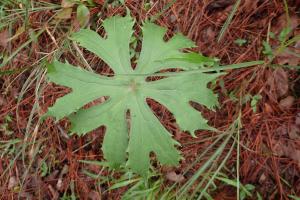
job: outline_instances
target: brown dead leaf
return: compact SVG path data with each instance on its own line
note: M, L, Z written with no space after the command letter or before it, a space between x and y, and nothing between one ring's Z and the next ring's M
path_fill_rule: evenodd
M265 110L267 113L272 113L273 111L272 107L267 103L264 104Z
M291 126L288 132L289 138L294 140L296 139L300 139L300 128L295 125L291 125Z
M277 68L273 71L268 71L266 76L268 77L267 82L267 86L265 90L266 93L272 102L278 102L278 100L287 94L289 89L288 76L284 69L280 68Z
M284 148L284 147L281 141L278 141L273 147L273 154L279 157L281 157L285 155Z
M277 55L276 59L278 64L280 65L284 65L286 64L291 66L295 66L299 65L300 61L300 57L295 55L300 53L300 50L291 47L287 47L284 52L281 53Z
M99 192L94 191L90 191L88 195L88 199L93 200L101 200L101 194L100 196Z
M59 178L56 184L56 189L60 191L62 191L63 187L63 182L62 178Z
M258 5L257 7L258 3L258 0L244 0L243 5L242 3L241 10L243 10L245 12L251 12L257 9Z
M283 147L284 151L284 156L288 157L298 162L299 165L300 163L300 150L296 149L296 146L294 142L289 142L289 144L288 145L284 145Z
M282 29L286 28L287 24L288 24L287 22L286 13L283 13L282 15L277 18L274 19L275 23L271 28L271 31L277 35L282 31ZM300 23L300 19L299 18L296 14L292 13L290 15L290 27L292 31L291 32L295 30Z
M281 141L278 141L274 147L273 150L273 152L276 156L281 157L286 157L291 159L297 162L300 167L300 150L297 149L295 143L291 141L286 143Z
M299 167L300 165L300 150L294 150L296 151L292 151L290 155L290 158L296 161L297 162L298 162Z
M289 109L293 106L295 99L293 96L289 96L283 99L279 102L279 106L282 110Z
M17 186L18 184L17 178L15 176L11 176L9 179L8 186L7 188L10 190Z
M266 181L267 178L265 174L263 173L262 173L259 179L259 183L262 184Z
M284 136L288 135L288 127L284 124L280 126L276 129L275 130L274 132L276 136Z
M273 71L273 75L275 86L276 91L277 95L277 98L279 98L287 94L289 87L288 81L288 77L287 73L284 69L280 68L278 68Z
M74 6L75 5L75 1L73 0L62 0L61 3L61 7L64 8L70 8Z
M168 181L177 182L181 182L185 180L184 176L180 174L175 173L177 172L172 171L170 173L169 171L166 175L166 179L170 180Z
M205 35L206 41L210 41L214 40L214 39L216 36L216 32L214 31L212 26L209 26L205 31Z
M6 48L8 43L9 33L7 29L6 29L0 32L0 46L4 47L5 48Z

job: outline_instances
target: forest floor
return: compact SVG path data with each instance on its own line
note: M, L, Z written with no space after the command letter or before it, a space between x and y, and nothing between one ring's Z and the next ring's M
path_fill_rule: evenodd
M234 0L165 0L151 1L143 0L107 1L101 0L72 2L65 0L32 0L0 1L0 59L2 63L0 69L0 199L122 199L161 199L168 189L173 194L184 191L185 196L178 199L197 199L202 191L206 199L300 199L300 32L300 0L241 0L238 6ZM58 58L78 66L85 66L85 60L96 72L110 72L106 64L94 55L80 48L69 40L69 34L79 29L81 23L76 16L77 4L86 4L89 10L84 19L90 28L102 32L101 24L108 16L125 15L127 8L140 26L144 20L154 16L155 23L168 29L166 38L170 38L174 33L180 32L195 42L197 47L192 50L206 56L219 58L222 65L242 63L248 61L264 60L264 64L246 68L226 70L227 74L219 78L213 89L218 94L220 107L214 112L197 105L210 125L222 131L230 130L236 135L226 146L211 167L193 182L192 178L207 161L219 148L212 145L218 136L215 132L197 131L197 139L179 130L171 113L155 101L148 102L155 114L181 145L180 150L184 158L177 167L169 167L161 166L153 160L152 174L147 181L123 169L113 171L106 169L101 149L105 128L101 127L94 131L81 137L67 134L70 122L66 119L55 122L51 118L41 122L40 118L57 99L68 93L68 88L48 83L45 78L46 72L45 67L46 63ZM229 151L229 157L215 177L210 176L221 164ZM197 189L197 185L206 175L206 183ZM210 179L214 183L209 188L203 189ZM186 190L182 189L186 182L191 183L191 187ZM199 155L208 149L207 153L199 159ZM230 151L230 147L235 140L234 150ZM96 161L88 164L81 160ZM227 20L232 14L232 20Z

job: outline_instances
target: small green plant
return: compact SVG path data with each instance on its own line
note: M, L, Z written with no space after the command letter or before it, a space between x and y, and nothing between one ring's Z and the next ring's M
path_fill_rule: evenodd
M257 110L257 103L260 102L258 101L262 99L262 96L259 94L252 96L252 98L250 104L252 109L255 114Z
M243 46L248 43L247 42L247 41L248 40L239 38L237 39L233 42L239 46Z
M97 184L102 184L104 183L111 186L106 190L102 193L104 194L108 192L112 192L121 188L126 187L126 192L122 196L122 200L130 200L132 199L139 200L150 199L148 200L157 199L170 199L168 198L161 198L164 194L164 181L163 177L160 173L155 171L155 169L150 169L146 177L141 177L127 170L125 166L121 166L117 171L122 173L122 176L118 178L113 177L114 171L109 170L107 161L105 162L85 160L81 160L80 162L85 164L97 166L102 168L102 170L108 170L110 172L108 176L104 176L88 171L84 169L83 173L97 181Z
M117 16L104 20L103 25L107 36L101 37L94 31L85 29L73 34L71 38L81 46L94 53L107 63L114 72L113 76L99 75L74 66L56 61L49 65L47 77L51 82L71 88L72 92L58 100L53 107L49 108L44 117L52 116L59 120L67 116L71 122L71 134L83 135L101 126L106 126L106 132L102 148L105 157L112 167L117 167L125 163L128 168L146 177L150 164L149 154L154 152L160 163L168 165L177 165L181 157L175 146L180 144L172 139L170 134L153 113L147 103L147 99L153 99L169 109L173 114L181 130L190 132L193 137L196 130L216 130L208 125L206 121L198 111L191 106L192 101L203 105L210 109L214 109L218 104L217 96L212 90L207 88L207 84L223 74L219 70L238 68L261 64L263 62L259 61L223 66L216 66L216 59L208 58L200 54L181 51L184 49L194 47L194 43L181 34L177 34L167 41L163 39L167 30L150 22L145 22L142 29L143 33L142 49L135 68L131 67L130 43L133 31L134 21L128 14L125 18ZM84 108L86 104L90 103L100 98L102 103L88 108ZM179 72L169 72L161 71L174 68L183 70ZM156 77L163 77L152 81L148 80ZM215 66L210 68L204 66Z
M267 56L269 60L273 59L273 50L269 43L267 41L263 41L263 49L262 53Z
M244 185L240 183L240 182L235 179L231 179L225 176L217 176L216 179L228 185L235 187L239 187L240 192L239 197L240 200L244 200L250 197L254 197L252 195L255 189L255 186L251 184L248 184ZM260 196L259 192L258 195L256 196Z
M288 195L289 198L293 200L300 200L300 197L293 195Z
M13 134L13 130L12 132L9 127L9 123L13 121L12 120L10 116L8 115L7 114L4 118L4 123L0 124L0 132L4 133L6 135L11 135Z
M189 132L194 136L194 131L200 129L214 130L201 115L201 114L190 105L191 100L212 109L218 104L217 97L211 90L207 88L207 84L223 73L212 73L208 74L196 72L192 73L181 72L177 73L161 73L157 75L170 76L154 81L146 81L147 77L156 76L155 72L172 68L180 68L184 70L191 70L208 65L213 65L216 61L195 53L183 53L180 49L194 47L194 43L182 35L177 34L167 42L164 41L165 29L149 22L145 22L143 29L143 43L141 53L135 69L131 68L129 44L133 31L134 22L128 14L125 18L116 16L105 20L103 23L107 36L103 38L93 31L84 29L72 35L72 39L104 60L114 72L114 77L109 77L95 74L70 65L54 61L48 68L48 78L52 82L72 88L72 92L58 100L53 107L49 108L46 116L53 116L58 120L68 116L72 124L71 132L81 135L93 130L102 125L106 125L106 134L104 138L103 149L105 158L115 167L125 162L128 153L127 165L135 172L145 175L149 167L149 153L153 151L162 164L176 165L181 157L174 145L178 144L155 116L145 100L149 98L156 100L168 108L174 115L181 129ZM87 109L81 107L98 98L109 97L105 102ZM130 111L130 125L128 126L126 119L128 118L127 111Z
M263 48L262 53L267 56L268 60L267 64L272 64L273 60L278 56L283 53L286 52L287 55L291 55L296 57L300 57L299 56L296 52L292 51L289 50L289 47L300 40L300 35L296 35L290 39L289 38L289 34L291 33L292 29L288 27L284 27L278 35L276 35L272 32L268 32L268 35L267 40L263 41L262 46L263 44ZM279 43L279 45L275 46L271 46L269 42L269 38L271 38ZM295 68L299 68L299 66L288 66L282 65L282 67L288 67ZM272 66L277 66L275 65L274 65Z
M162 191L161 191L163 184L163 179L161 175L157 174L154 172L150 172L146 178L143 178L135 176L131 173L130 172L126 172L120 179L116 180L114 184L108 189L111 190L117 189L123 187L129 187L126 192L122 195L122 199L125 200L129 200L134 199L139 200L150 199L148 200L155 199L161 199L160 196L162 196Z
M41 163L40 169L41 175L41 177L45 177L48 173L49 172L49 168L46 162L46 161L43 160Z

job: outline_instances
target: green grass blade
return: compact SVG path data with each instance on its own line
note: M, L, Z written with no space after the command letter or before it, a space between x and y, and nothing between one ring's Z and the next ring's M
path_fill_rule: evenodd
M231 135L229 135L219 147L204 164L200 167L192 178L180 189L178 194L177 195L179 199L185 195L191 187L199 178L205 171L213 162L216 158L218 158L221 153L222 153L226 146L228 142L231 137Z
M137 178L128 180L120 182L119 182L113 185L108 189L111 190L127 186L131 184L141 180L141 178Z
M219 43L224 36L227 29L231 22L233 17L235 14L237 10L239 5L240 5L241 1L242 0L237 0L233 7L233 8L230 14L222 27L222 28L219 34L217 42L218 41Z
M24 43L15 51L6 59L4 60L2 64L0 64L0 68L4 66L10 62L11 60L12 59L24 48L30 44L30 43L34 41L34 38L30 38L29 40ZM36 37L40 36L45 30L46 29L41 29L36 35Z

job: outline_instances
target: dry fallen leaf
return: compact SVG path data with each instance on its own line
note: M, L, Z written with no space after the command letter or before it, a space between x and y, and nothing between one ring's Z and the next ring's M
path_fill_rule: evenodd
M291 125L290 130L289 128L288 134L290 139L300 139L300 128L295 125Z
M287 73L284 69L280 68L278 68L273 71L273 76L275 87L277 98L279 98L287 94L289 87L288 77Z
M101 200L101 194L100 196L99 192L95 191L90 191L88 195L88 199L91 200Z
M295 53L298 54L300 53L300 50L294 49L296 48L287 47L284 52L281 53L277 55L276 59L278 64L280 65L284 65L286 64L291 66L295 66L299 65L300 61L300 57L296 55L295 54Z
M264 173L262 173L259 179L259 183L262 184L265 182L267 177L266 176Z
M289 144L288 145L284 145L283 147L284 151L284 156L288 157L298 162L299 165L300 163L300 150L296 149L295 143L293 142L289 142Z
M8 42L9 34L7 29L6 29L0 32L0 46L4 47L5 49L7 46Z
M274 18L275 24L271 27L271 31L276 34L276 35L280 33L282 29L286 28L287 24L287 22L286 13L283 13L282 15L275 19ZM292 31L295 30L300 23L299 17L296 14L292 13L291 13L289 17L290 17L290 28Z
M258 6L258 0L245 0L243 4L241 6L241 10L243 10L245 12L251 12L256 10Z
M297 161L299 166L300 166L300 150L294 150L296 151L292 151L290 155L290 159L291 158L296 161Z
M293 96L289 96L283 99L279 102L279 106L282 110L289 109L293 106L295 99Z
M281 68L278 68L273 71L268 71L267 78L268 76L267 82L267 86L265 90L265 91L269 98L272 102L276 102L287 94L289 90L289 86L288 77L287 73Z
M214 39L216 35L216 32L214 31L212 26L211 26L207 27L207 28L205 32L205 38L208 42L209 41L215 40Z
M267 103L264 104L265 110L267 113L272 113L273 111L272 107Z
M166 175L166 178L171 181L174 182L181 182L185 180L184 176L180 174L175 173L177 172L172 171L170 173L169 171Z
M296 147L298 146L292 141L290 141L286 143L281 141L278 141L275 145L273 149L273 152L276 156L281 157L287 157L297 162L300 167L300 149L299 151Z
M8 189L10 190L17 186L18 184L17 178L15 176L11 176L9 179L8 185Z
M63 188L63 183L62 178L59 178L56 184L56 187L60 192Z
M273 154L279 157L280 157L284 156L284 152L283 145L281 141L278 141L273 147Z
M288 127L284 124L280 126L276 129L275 130L274 132L276 136L286 136L288 133Z
M62 0L61 3L61 7L64 8L69 8L74 6L75 5L75 1L73 0Z

